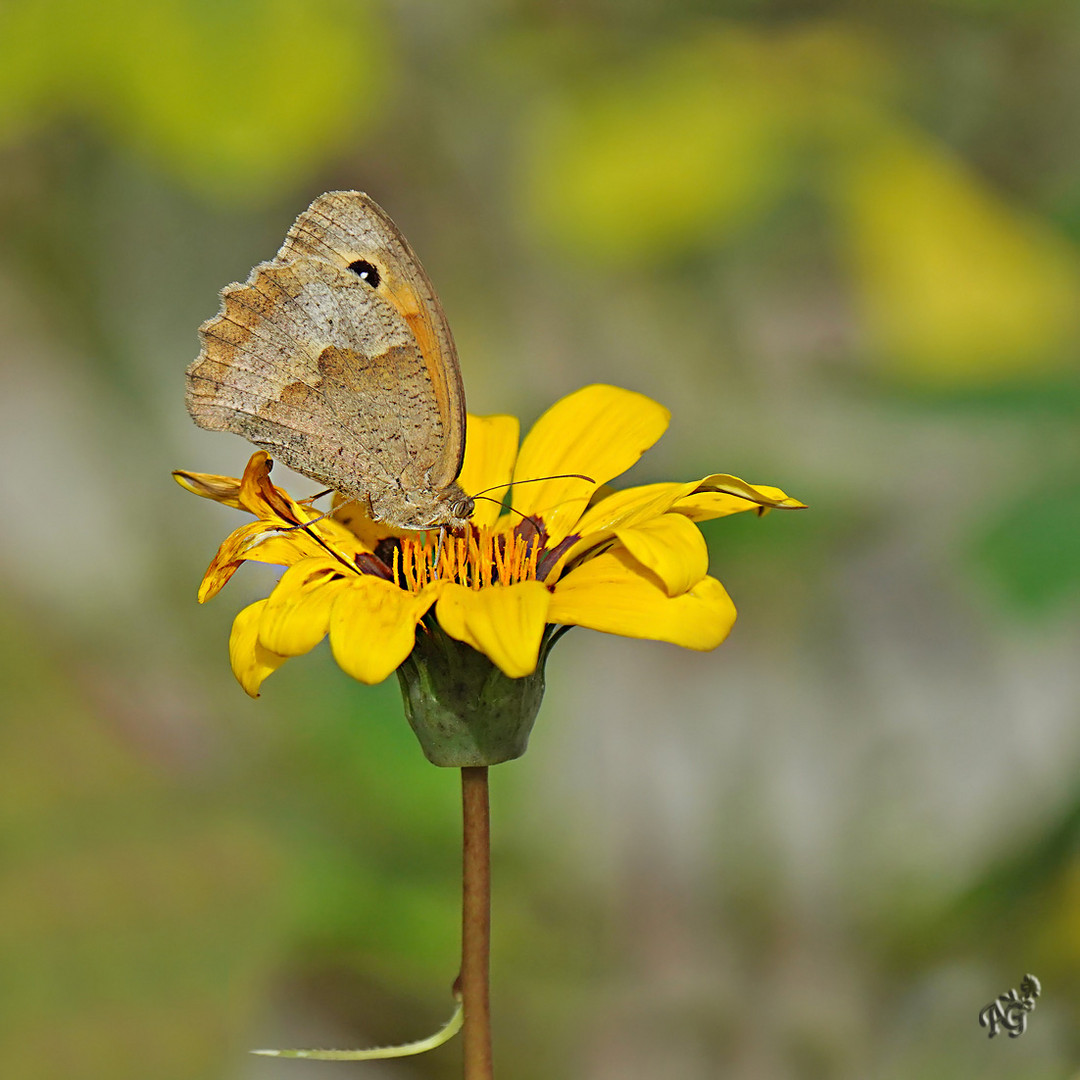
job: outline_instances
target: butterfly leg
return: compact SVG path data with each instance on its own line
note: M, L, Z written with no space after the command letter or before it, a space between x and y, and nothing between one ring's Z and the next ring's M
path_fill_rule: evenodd
M438 540L436 550L433 569L433 577L437 579L439 575L442 549L446 532L446 527L442 526L439 530Z
M303 505L311 505L316 501L321 498L334 493L334 489L329 488L303 499L298 501Z
M299 529L307 529L308 526L316 524L330 517L334 512L336 508L331 508L315 518L307 522L302 522L286 527L280 529L280 531L293 531Z

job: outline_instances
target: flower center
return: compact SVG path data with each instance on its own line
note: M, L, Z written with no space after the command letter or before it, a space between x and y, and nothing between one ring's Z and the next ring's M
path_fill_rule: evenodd
M415 593L434 580L450 580L474 589L495 585L509 585L536 578L537 562L542 546L537 537L527 539L515 533L508 533L485 527L472 526L466 536L443 535L441 545L438 533L426 532L422 539L402 538L393 553L392 577L403 587Z

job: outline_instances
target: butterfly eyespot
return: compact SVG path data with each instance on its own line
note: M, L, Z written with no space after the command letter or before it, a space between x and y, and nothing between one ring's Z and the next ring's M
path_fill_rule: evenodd
M362 280L373 288L377 288L381 280L381 276L377 267L368 261L361 259L357 259L349 264L348 268L358 275Z

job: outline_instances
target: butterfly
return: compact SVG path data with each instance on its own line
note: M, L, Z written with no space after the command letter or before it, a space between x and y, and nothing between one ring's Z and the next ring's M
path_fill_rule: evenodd
M416 254L388 215L368 196L355 190L323 193L297 218L275 258L254 267L246 283L224 287L220 313L200 326L201 352L187 370L187 408L200 427L240 434L297 472L365 506L373 518L402 529L459 528L467 523L475 503L457 484L465 449L465 397L455 347L443 308Z

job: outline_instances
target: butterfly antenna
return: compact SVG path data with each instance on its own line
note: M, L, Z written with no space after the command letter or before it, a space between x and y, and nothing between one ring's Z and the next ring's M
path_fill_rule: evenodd
M556 474L555 475L514 481L510 484L501 484L490 487L472 496L474 498L480 497L491 491L504 487L517 486L522 484L546 481L556 479L580 479L592 483L596 483L593 478L583 474Z
M596 483L593 478L584 474L571 473L573 474L556 474L548 476L516 481L509 485L495 485L471 496L474 499L481 499L503 506L503 501L488 497L485 493L504 487L516 486L520 484L539 482L556 479L578 479L592 483ZM533 525L538 535L542 532L542 526L538 520L512 506L507 506L511 511L518 514Z
M513 507L511 506L505 508L520 515L523 519L528 521L533 524L538 534L542 531L540 522L536 519ZM480 494L471 497L475 499L492 502L501 507L505 505L499 500Z

